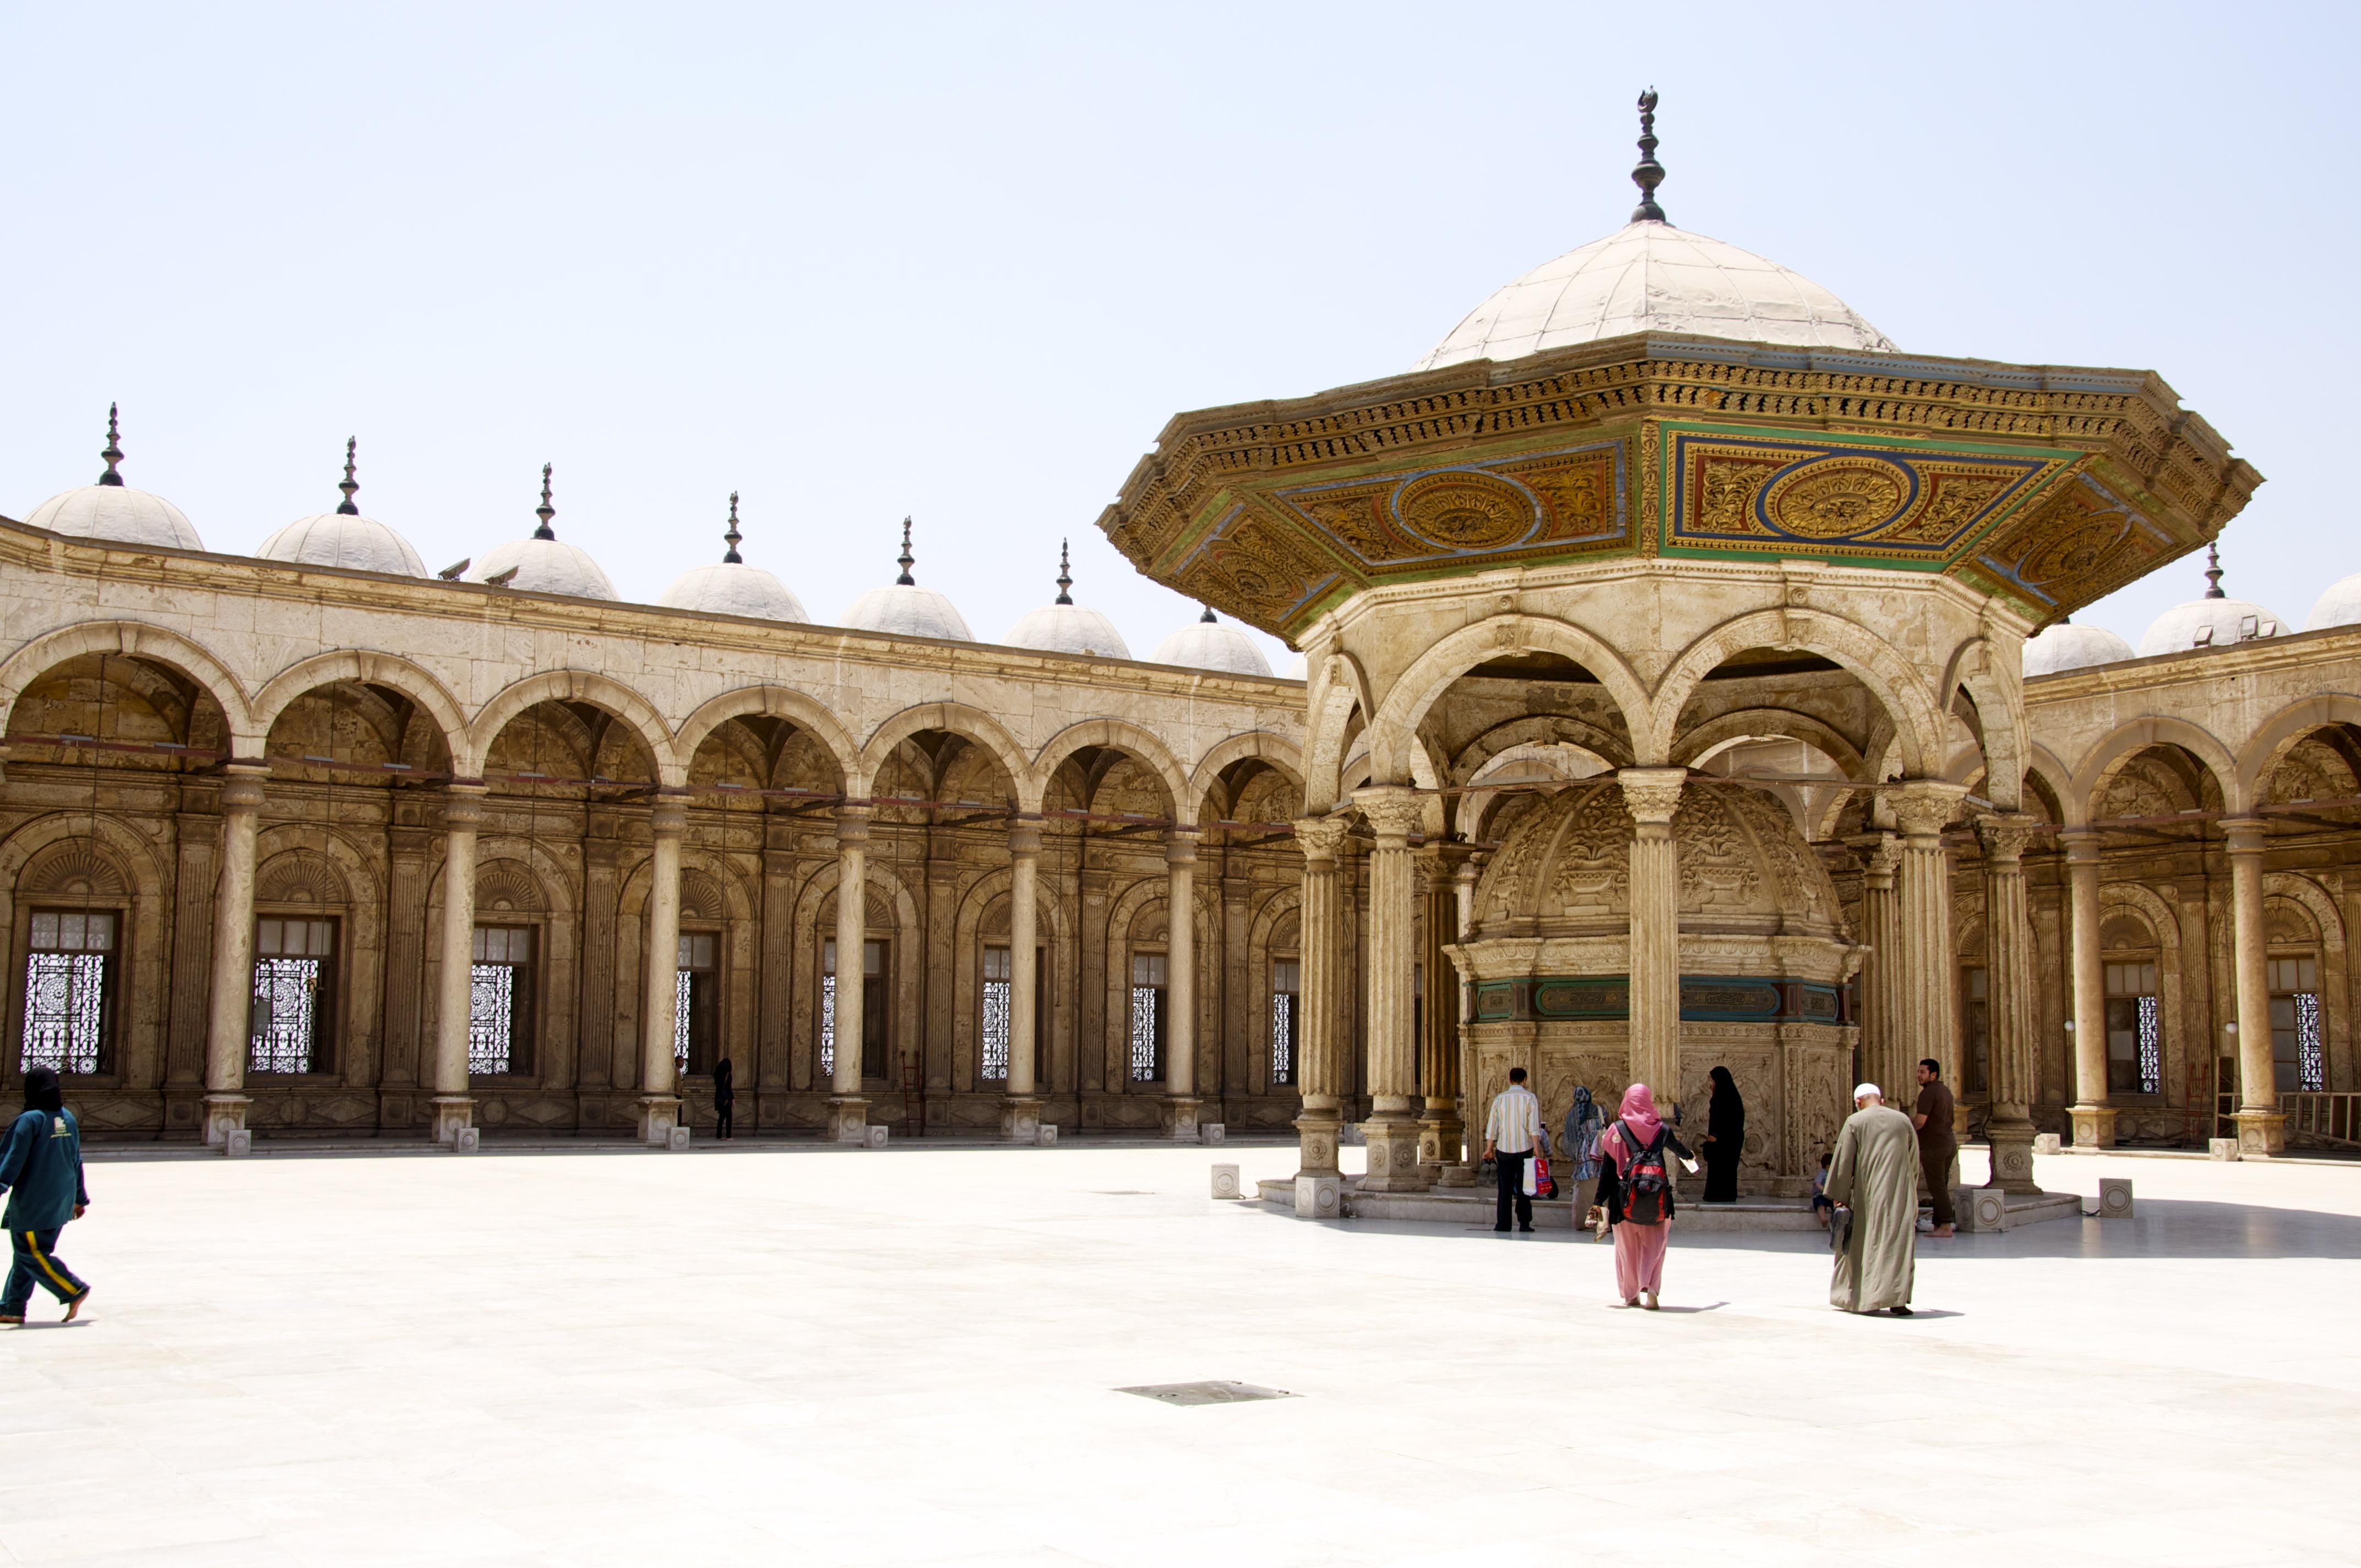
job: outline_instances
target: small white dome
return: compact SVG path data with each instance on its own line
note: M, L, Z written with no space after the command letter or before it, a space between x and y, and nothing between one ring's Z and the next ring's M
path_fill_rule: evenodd
M1733 246L1654 220L1642 220L1545 263L1497 291L1411 368L1421 370L1477 359L1506 360L1559 347L1643 332L1682 333L1791 346L1894 352L1895 345L1830 291L1786 268Z
M2050 625L2026 643L2023 652L2023 675L2029 678L2132 659L2135 655L2130 644L2115 633L2102 627L2061 621Z
M108 444L101 451L106 466L98 482L54 496L35 509L25 521L30 527L114 543L200 551L205 546L183 513L175 505L153 494L125 486L116 468L121 459L115 407L110 407Z
M1202 620L1180 628L1163 641L1150 657L1150 662L1251 676L1270 676L1271 669L1261 649L1238 628L1216 620L1209 609Z
M894 584L862 594L846 612L841 624L850 629L896 635L968 641L975 641L964 620L948 597L938 591L910 584Z
M2319 630L2332 627L2361 623L2361 574L2356 574L2341 579L2327 589L2312 608L2305 630Z
M714 615L727 615L807 623L809 618L796 597L773 572L741 563L724 563L696 567L675 579L657 602L664 607Z
M551 490L552 466L544 465L541 505L535 510L541 522L531 537L499 544L474 561L460 580L482 584L513 570L515 575L501 585L516 591L609 600L619 598L610 581L588 553L556 539L550 521L555 517Z
M301 519L274 532L255 553L258 558L290 563L419 577L428 576L422 560L406 539L386 524L360 516L328 513Z
M1029 612L1018 620L1003 640L1009 646L1039 651L1093 655L1126 660L1131 657L1126 642L1110 620L1100 611L1071 604L1053 604Z
M1308 682L1308 656L1299 652L1280 673L1280 678Z
M2148 627L2138 648L2141 658L2199 648L2228 646L2242 641L2279 635L2288 629L2273 613L2249 601L2226 597L2189 601L2168 609Z

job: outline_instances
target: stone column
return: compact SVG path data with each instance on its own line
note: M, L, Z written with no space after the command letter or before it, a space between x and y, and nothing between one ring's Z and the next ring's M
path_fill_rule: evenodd
M1861 1077L1880 1086L1891 1101L1898 1101L1915 1079L1901 1029L1903 973L1896 874L1903 856L1900 840L1891 833L1881 833L1863 850L1863 943L1870 948L1861 988L1863 1015Z
M223 826L215 900L203 1102L204 1135L207 1146L227 1149L245 1130L249 1099L243 1091L250 1043L253 983L254 904L258 814L264 802L267 768L258 763L227 762L220 800Z
M1629 1069L1631 1080L1649 1084L1666 1111L1680 1096L1678 871L1672 824L1686 773L1680 768L1621 769L1618 777L1635 826L1630 850Z
M1366 961L1370 1118L1363 1126L1367 1150L1367 1190L1410 1191L1427 1190L1433 1178L1419 1166L1420 1103L1415 1097L1418 1042L1415 1030L1416 898L1413 859L1408 838L1423 822L1424 803L1416 790L1401 786L1378 786L1356 791L1353 799L1376 833L1369 871L1369 935Z
M1952 1011L1957 958L1951 943L1949 864L1940 835L1965 793L1964 787L1919 779L1892 792L1889 802L1904 836L1899 874L1898 1033L1895 1040L1905 1075L1903 1085L1879 1085L1905 1106L1915 1098L1915 1062L1928 1057L1941 1063L1944 1079L1956 1095L1960 1087L1957 1035Z
M1425 1179L1439 1186L1467 1186L1474 1180L1474 1170L1465 1164L1465 1130L1459 1098L1461 1091L1459 1034L1461 989L1457 969L1445 949L1458 941L1461 935L1459 871L1473 852L1466 843L1441 840L1429 844L1419 857L1423 881L1422 903L1424 922L1422 965L1426 988L1419 1047L1424 1102L1419 1134L1419 1162Z
M1202 1102L1196 1095L1194 888L1198 832L1194 825L1176 825L1166 833L1166 854L1168 869L1167 938L1166 1101L1163 1109L1164 1130L1169 1136L1179 1141L1196 1141Z
M686 823L685 806L678 800L658 799L652 812L653 853L647 910L640 1080L642 1090L637 1104L637 1135L651 1147L668 1148L681 1113L675 1050L682 840Z
M2015 813L1980 817L1975 824L1983 851L1986 959L1989 1004L1988 1053L1992 1105L1987 1128L1991 1150L1989 1186L2012 1193L2039 1193L2033 1176L2032 1146L2035 1131L2029 1113L2037 1086L2033 992L2034 970L2022 852L2036 830L2032 817Z
M862 1093L862 1047L866 915L865 864L873 806L847 802L837 809L835 827L839 861L837 898L835 990L833 1006L834 1058L828 1136L834 1142L862 1144L866 1137L868 1102Z
M1300 989L1299 1070L1301 1107L1296 1124L1300 1136L1300 1176L1337 1176L1342 1084L1342 1042L1350 1004L1343 991L1342 930L1338 858L1349 834L1349 824L1342 818L1320 817L1295 821L1295 841L1306 859L1299 911Z
M2285 1152L2285 1119L2279 1107L2269 1011L2262 877L2268 838L2266 821L2256 817L2224 822L2231 872L2239 1088L2239 1106L2235 1117L2242 1153L2252 1155L2277 1155Z
M2075 1104L2071 1106L2072 1141L2077 1146L2113 1146L2115 1113L2108 1105L2108 1069L2099 905L2101 845L2099 833L2085 829L2064 833L2070 907L2070 930Z
M444 922L441 936L436 1027L431 1086L429 1130L438 1145L457 1145L460 1132L471 1124L474 1102L469 1091L468 1070L478 837L484 816L485 784L455 780L446 786L443 806L445 833Z
M1027 1145L1038 1144L1042 1104L1038 1095L1036 1032L1038 872L1041 843L1041 824L1038 813L1019 813L1011 828L1007 843L1011 859L1007 1091L1002 1117L1002 1133L1012 1142Z

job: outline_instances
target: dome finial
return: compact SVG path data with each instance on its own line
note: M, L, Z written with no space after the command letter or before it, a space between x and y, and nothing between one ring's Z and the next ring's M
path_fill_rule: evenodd
M1217 619L1210 605L1205 605L1201 617L1201 624L1215 624Z
M1659 141L1653 132L1654 111L1658 103L1658 93L1652 86L1638 97L1642 133L1637 144L1642 157L1631 175L1642 192L1642 202L1632 212L1631 221L1634 223L1645 221L1667 222L1666 215L1654 198L1655 188L1665 179L1665 171L1654 156Z
M915 559L911 550L911 519L906 515L903 526L902 551L897 559L902 571L896 579L896 586L915 586L915 580L911 573Z
M1061 539L1060 575L1056 580L1060 590L1053 603L1060 605L1070 605L1073 603L1070 591L1072 580L1070 574L1069 541Z
M555 540L555 535L550 522L555 514L552 500L551 478L554 466L545 462L543 473L544 481L541 493L541 502L535 512L540 521L532 537L537 540Z
M358 488L356 477L357 437L348 437L345 476L338 487L344 499L335 510L336 515L359 516L358 510L353 499Z
M105 468L96 483L103 486L121 487L124 482L115 467L125 455L119 448L118 425L118 405L110 403L108 442L101 454L105 462Z
M726 549L722 560L724 564L743 564L738 547L743 537L739 529L738 513L739 493L731 492L730 498L730 512L727 531L724 535Z
M2227 597L2219 583L2224 572L2219 565L2217 543L2209 542L2208 551L2209 565L2204 574L2210 585L2202 598L2209 599L2220 599Z

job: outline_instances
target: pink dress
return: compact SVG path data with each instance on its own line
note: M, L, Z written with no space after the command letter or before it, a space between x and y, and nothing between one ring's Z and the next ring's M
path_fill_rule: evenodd
M1667 1248L1670 1222L1644 1224L1625 1221L1612 1226L1618 1292L1626 1305L1637 1300L1642 1292L1660 1292L1664 1261ZM1602 1139L1601 1147L1614 1160L1619 1177L1628 1174L1631 1154L1620 1124L1612 1126Z

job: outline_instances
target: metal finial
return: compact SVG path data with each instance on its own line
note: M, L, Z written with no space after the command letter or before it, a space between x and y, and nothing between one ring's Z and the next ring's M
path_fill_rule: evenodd
M555 536L550 521L555 514L552 500L551 478L554 466L545 463L543 474L544 480L541 495L541 502L535 512L540 521L532 537L537 540L555 540Z
M335 511L339 515L359 516L358 510L353 499L358 488L356 477L357 437L348 437L345 476L338 487L344 499Z
M1654 111L1658 102L1658 93L1652 87L1640 95L1638 101L1642 132L1637 144L1642 156L1631 175L1642 192L1642 202L1632 212L1631 221L1635 223L1644 221L1667 222L1666 215L1654 198L1655 188L1665 179L1665 170L1654 157L1659 142L1653 132Z
M2224 574L2219 563L2217 544L2209 542L2208 551L2209 565L2204 574L2210 585L2203 597L2208 599L2218 599L2227 598L2220 584L2220 579Z
M722 558L724 564L742 564L742 558L737 547L742 539L738 521L739 494L731 491L730 498L730 510L728 529L724 536L727 548Z
M120 487L124 484L116 466L125 455L119 448L118 425L118 405L110 403L108 441L101 455L105 459L105 469L96 482L100 485Z
M896 586L915 586L915 580L911 573L915 559L911 550L911 520L906 516L903 527L902 550L897 561L902 570L896 579Z
M1071 606L1073 602L1070 591L1072 580L1070 574L1069 551L1069 541L1061 539L1060 575L1056 580L1060 590L1054 602L1058 605Z
M1201 624L1216 624L1216 618L1215 614L1209 605L1204 607L1201 618Z

